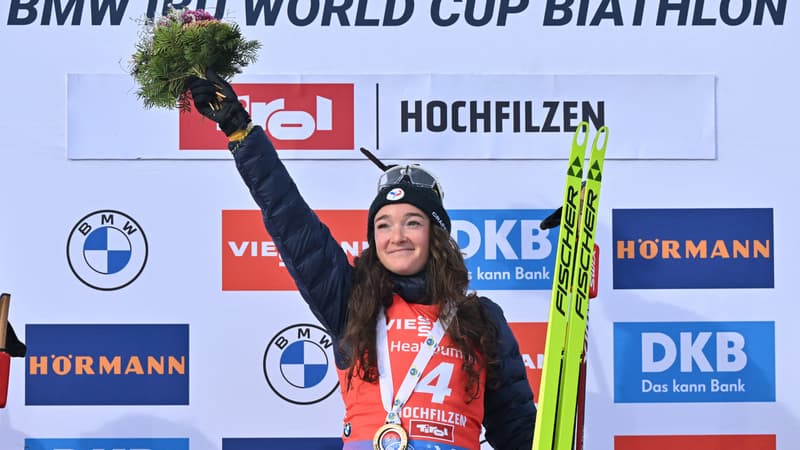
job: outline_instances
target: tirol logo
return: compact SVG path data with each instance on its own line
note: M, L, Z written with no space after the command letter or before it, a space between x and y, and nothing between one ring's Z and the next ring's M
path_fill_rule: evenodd
M409 437L417 437L425 439L436 439L449 442L454 442L454 425L425 420L415 420L413 419L409 421Z
M449 212L452 223L452 234L464 254L465 260L470 276L470 288L478 290L549 290L552 286L552 271L555 261L555 251L557 244L557 233L539 229L540 222L553 211L547 210L453 210Z
M25 450L189 450L189 438L81 438L45 439L25 438Z
M533 393L534 393L534 401L538 404L542 367L544 360L544 355L547 326L547 322L510 322L509 325L520 347L520 353L526 367L527 377Z
M773 231L773 210L768 208L753 209L613 209L613 287L617 289L774 288Z
M265 229L260 212L255 210L222 210L222 290L296 290L296 286L284 265L273 241ZM351 261L367 247L366 236L367 210L332 210L316 211L316 213L329 228Z
M146 264L148 253L147 239L141 227L134 219L122 212L113 210L100 210L89 214L79 220L70 232L67 243L67 255L69 266L77 278L89 287L100 290L114 290L122 288L130 284L140 275Z
M273 337L266 348L263 360L263 369L268 384L276 394L287 402L305 405L319 402L330 396L338 388L338 377L335 364L333 342L329 334L319 326L308 324L296 324L283 329Z
M316 438L312 437L300 438L253 438L222 438L222 450L305 450L309 449L322 450L342 450L342 438Z
M614 450L639 450L643 449L652 450L709 450L714 449L737 450L776 450L776 435L762 434L746 435L662 435L640 436L614 436Z
M261 125L277 150L352 150L354 146L354 84L277 84L244 83L232 85L255 125ZM216 123L203 117L194 110L179 113L179 149L184 150L214 150L227 149L228 139L220 132Z
M189 326L185 324L99 324L86 325L58 324L53 325L29 324L26 328L27 347L25 397L26 405L187 405L189 401Z
M774 322L656 322L652 323L614 323L614 365L615 403L708 402L774 402L776 397L775 372L775 345Z

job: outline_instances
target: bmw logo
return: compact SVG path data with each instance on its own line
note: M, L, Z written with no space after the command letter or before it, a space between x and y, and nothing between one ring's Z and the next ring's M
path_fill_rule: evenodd
M280 397L288 402L301 405L317 403L329 397L337 388L339 383L334 358L334 346L330 335L321 327L309 324L298 324L287 327L276 334L266 348L263 360L263 368L266 379L271 389Z
M70 233L67 242L67 257L70 268L77 278L89 287L100 290L114 290L122 288L130 284L141 274L147 260L148 246L144 232L137 222L129 216L121 212L113 210L100 210L89 214L78 221Z

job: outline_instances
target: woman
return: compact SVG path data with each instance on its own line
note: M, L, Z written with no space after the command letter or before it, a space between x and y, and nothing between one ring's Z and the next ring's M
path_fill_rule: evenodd
M419 166L397 166L382 175L377 196L369 207L367 229L369 247L350 265L342 248L302 198L262 128L253 125L230 85L210 70L206 79L195 78L186 84L198 112L217 122L228 138L239 172L262 211L264 223L306 303L336 343L336 362L345 408L343 439L345 449L478 449L482 424L488 441L495 449L530 449L535 419L533 399L516 341L499 306L488 299L467 292L468 273L458 246L450 237L450 219L442 203L442 188L434 177Z

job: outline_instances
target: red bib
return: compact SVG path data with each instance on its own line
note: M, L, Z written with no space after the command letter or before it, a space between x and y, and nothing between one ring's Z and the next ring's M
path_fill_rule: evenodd
M463 355L446 334L425 368L414 391L400 412L402 425L409 435L410 447L424 448L423 443L437 444L444 449L478 449L484 410L483 388L478 397L467 403L468 396L465 389L467 379L462 369ZM438 317L438 306L408 303L395 294L392 304L386 311L390 360L391 364L393 388L392 397L396 394L433 323ZM355 377L351 381L351 388L347 391L347 370L338 370L345 408L343 441L345 449L372 448L372 440L376 431L385 423L387 413L382 403L379 382L369 383ZM480 387L485 385L485 370L481 372Z

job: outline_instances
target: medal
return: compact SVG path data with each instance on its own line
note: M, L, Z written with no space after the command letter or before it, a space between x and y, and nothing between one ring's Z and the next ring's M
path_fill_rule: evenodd
M393 401L392 396L393 387L387 326L384 310L380 309L378 313L376 329L377 347L377 360L381 398L384 408L387 412L386 422L378 429L373 439L373 450L409 450L408 433L403 429L400 419L400 412L414 390L425 367L432 357L444 335L445 325L449 321L446 317L442 317L433 324L404 378Z
M407 433L400 424L392 423L386 423L377 430L373 439L373 450L387 450L389 447L384 446L384 439L389 440L388 444L392 444L391 449L406 450L408 447L408 437Z

